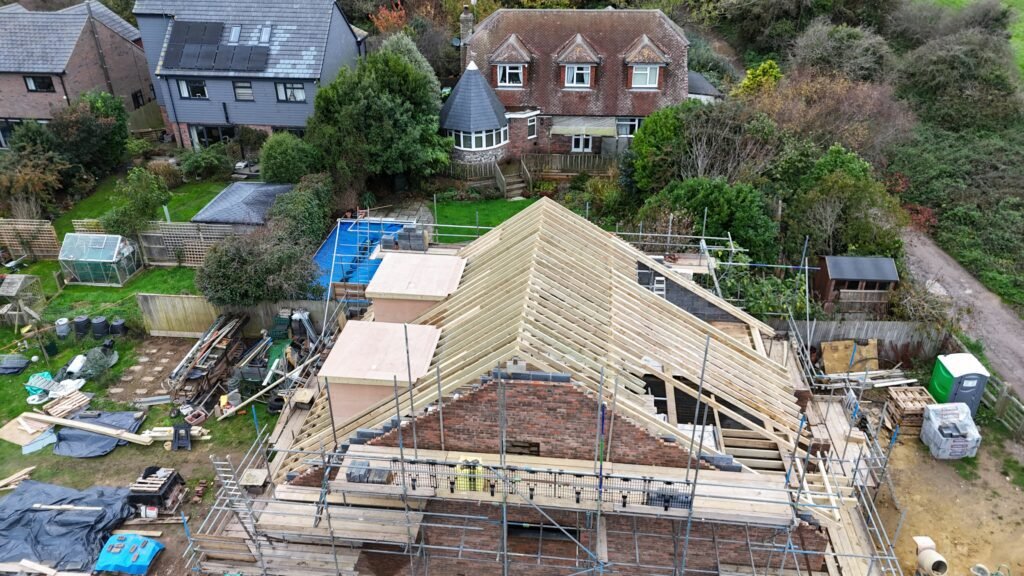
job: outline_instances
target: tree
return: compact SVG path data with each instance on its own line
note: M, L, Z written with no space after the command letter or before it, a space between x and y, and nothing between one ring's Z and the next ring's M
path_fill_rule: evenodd
M54 194L61 189L63 182L62 172L68 168L68 164L56 153L35 147L23 145L18 149L6 154L0 154L0 201L4 202L8 210L17 218L37 219L42 216L43 211L53 208Z
M403 32L399 32L390 36L384 40L380 50L384 52L389 52L397 55L404 59L427 78L430 84L430 90L436 97L440 107L440 84L432 66L422 54L413 40Z
M231 172L231 164L226 151L226 147L224 143L219 142L196 150L189 150L182 154L179 165L183 174L189 178L196 179L204 179Z
M288 132L279 132L272 135L264 144L260 153L261 173L265 181L275 183L296 183L304 176L314 171L320 163L318 151L314 147Z
M196 286L211 303L220 306L251 306L260 302L269 302L316 297L320 287L315 283L320 271L308 252L306 245L281 238L272 230L264 229L251 234L230 236L211 247L196 275Z
M97 178L110 173L123 162L128 138L128 116L121 99L104 92L88 92L67 108L58 109L48 127L56 138L58 149L72 164L79 164Z
M329 227L328 219L331 213L332 185L330 178L327 174L312 174L302 178L298 185L289 192L278 196L269 213L271 226L280 236L296 243L301 243L311 248L315 248L327 234Z
M747 71L746 75L733 91L731 95L745 97L751 97L756 96L766 90L773 88L782 77L781 69L774 60L766 60L755 68Z
M683 138L683 119L686 109L702 105L694 101L690 101L683 104L659 109L646 117L635 134L629 150L633 160L631 172L635 187L641 191L649 193L661 189L676 177L678 157L685 152Z
M897 94L907 100L922 119L952 130L981 129L996 129L1016 121L1021 115L1022 103L1018 88L1017 70L1007 38L994 36L979 29L972 29L932 40L908 54L901 69L897 86Z
M402 57L394 53L385 51L372 54L362 60L356 70L342 69L336 79L317 93L314 112L308 123L307 141L319 149L325 158L334 159L331 169L338 181L350 181L355 189L360 189L368 176L406 174L415 176L428 175L448 161L451 140L439 135L439 99L432 87L436 80L419 70Z
M809 26L795 41L790 53L790 63L793 68L813 71L820 74L837 74L853 80L866 81L882 80L893 65L894 55L884 38L873 32L862 27L855 27L844 25L833 25L825 19L818 19Z
M771 218L766 200L760 191L748 184L730 184L723 179L694 178L673 183L657 194L647 199L640 213L641 218L669 213L681 212L693 222L702 224L701 235L724 237L729 234L740 245L748 249L752 258L758 261L775 261L778 226Z
M105 230L113 234L131 237L146 229L147 225L157 214L158 209L170 201L171 195L166 184L162 178L142 167L136 167L131 170L125 178L116 183L114 195L116 205L99 219Z

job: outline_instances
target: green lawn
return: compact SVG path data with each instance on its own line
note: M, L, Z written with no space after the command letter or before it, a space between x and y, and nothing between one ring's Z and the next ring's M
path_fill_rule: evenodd
M537 199L525 199L512 201L501 199L491 200L438 202L434 216L438 226L439 242L446 243L469 242L479 234L476 229L456 228L452 226L480 226L479 236L486 232L485 228L497 226L533 203Z
M77 202L71 209L54 220L54 227L61 240L68 233L73 232L72 220L91 219L99 218L110 209L113 203L115 187L122 175L112 175L102 180L91 195ZM172 191L172 198L168 206L172 221L180 222L187 221L228 184L221 182L211 182L203 181L186 184ZM161 213L155 217L162 220L165 216Z
M134 296L139 293L178 294L197 294L194 282L195 270L183 267L146 269L121 288L112 287L69 285L55 298L49 302L43 313L43 318L51 321L61 317L71 318L78 315L104 315L109 317L118 316L124 318L130 322L140 320L140 314Z
M1003 0L1003 3L1013 9L1018 14L1018 19L1010 25L1010 31L1011 35L1010 42L1015 54L1015 58L1019 67L1024 71L1024 18L1019 17L1019 15L1024 14L1024 0ZM976 0L929 0L941 5L957 8L961 8Z

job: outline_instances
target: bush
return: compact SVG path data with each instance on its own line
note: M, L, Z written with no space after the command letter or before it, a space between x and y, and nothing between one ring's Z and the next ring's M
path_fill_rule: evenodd
M183 176L181 170L175 165L165 161L152 161L147 164L147 170L161 178L161 179L170 191L179 187L183 184Z
M906 50L917 48L932 40L968 29L977 28L992 36L1004 38L1013 19L1013 11L1000 0L978 0L970 3L961 9L957 9L931 2L922 2L911 0L904 0L886 20L884 33L896 47Z
M272 228L284 239L314 248L321 242L328 232L333 194L332 184L329 176L325 174L315 174L303 177L291 192L279 195L269 213Z
M688 32L688 38L690 45L688 49L688 69L700 73L706 77L715 87L724 92L728 92L726 88L738 80L740 75L728 58L715 51L712 47L702 36Z
M790 54L791 65L797 69L804 69L826 74L837 74L854 80L873 81L881 80L892 67L894 56L884 38L864 28L842 25L834 26L824 19L819 19L810 25L796 40Z
M72 164L79 164L96 177L104 176L120 166L125 156L125 148L129 138L127 112L121 99L104 92L87 92L80 99L69 106L56 111L48 127L55 137L58 149Z
M297 183L304 176L316 170L319 163L319 155L316 149L289 132L277 132L265 141L260 153L260 170L265 181L275 183Z
M126 152L129 157L133 159L148 159L152 153L153 147L152 143L144 139L130 138L126 145Z
M773 88L782 77L781 69L775 61L769 59L761 63L755 68L748 70L744 78L736 87L733 91L731 95L750 97L756 96L765 91Z
M252 128L247 126L240 127L237 141L241 149L243 159L253 161L257 160L261 149L269 136L266 131Z
M170 201L171 196L167 186L159 176L145 169L137 167L132 169L124 179L117 182L114 194L116 205L99 219L108 233L132 237L147 227L149 222L155 217L158 209Z
M922 119L952 130L981 129L997 129L1017 121L1021 112L1021 98L1018 92L1017 71L1009 44L1004 37L995 37L979 29L972 29L930 41L907 55L897 85L897 94L908 100Z
M228 174L232 168L223 143L217 143L200 149L187 151L182 154L179 165L183 174L190 179L205 179Z

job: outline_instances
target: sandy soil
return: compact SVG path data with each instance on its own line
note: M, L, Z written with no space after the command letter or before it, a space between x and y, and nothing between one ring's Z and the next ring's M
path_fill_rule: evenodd
M108 397L116 401L130 402L137 398L155 396L164 394L161 384L194 344L194 340L173 338L147 338L137 348L136 363L125 370L120 381L108 388Z
M971 481L964 480L956 472L952 463L932 459L925 446L916 439L904 439L895 449L890 469L901 506L908 512L895 548L905 573L913 575L915 559L913 536L924 535L935 540L938 550L949 560L949 576L966 576L971 566L981 563L993 570L1001 564L1008 564L1015 575L1024 570L1024 493L1000 473L1000 461L993 456L991 448L982 450L979 455L978 478ZM898 517L890 511L885 513L886 503L881 503L887 524L895 527Z
M983 342L989 361L1005 382L1009 383L1020 395L1024 397L1024 320L984 286L924 234L908 229L904 234L907 262L914 277L923 284L931 280L936 280L965 312L963 326L965 332Z

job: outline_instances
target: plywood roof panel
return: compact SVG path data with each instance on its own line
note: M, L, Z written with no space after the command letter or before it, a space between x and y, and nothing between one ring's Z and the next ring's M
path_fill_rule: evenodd
M381 298L438 301L442 300L457 290L465 265L465 260L457 256L420 253L398 252L390 252L385 254L380 265L366 289L366 296L370 298Z

